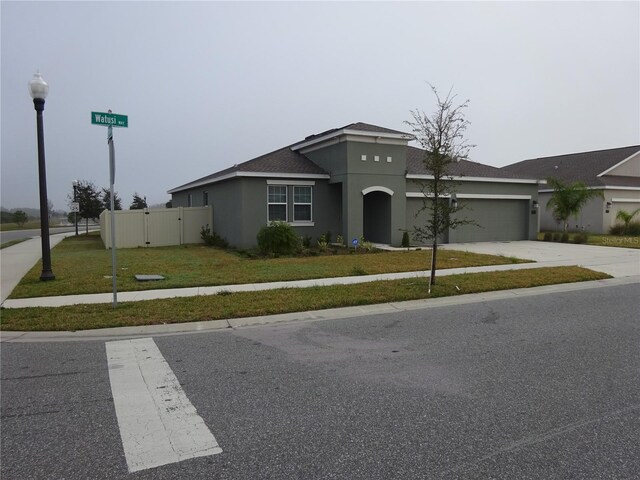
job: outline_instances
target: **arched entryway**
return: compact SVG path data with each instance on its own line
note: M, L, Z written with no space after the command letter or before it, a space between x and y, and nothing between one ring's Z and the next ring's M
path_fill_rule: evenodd
M387 244L391 244L391 199L393 191L385 187L370 187L363 190L363 233L365 240L375 243Z

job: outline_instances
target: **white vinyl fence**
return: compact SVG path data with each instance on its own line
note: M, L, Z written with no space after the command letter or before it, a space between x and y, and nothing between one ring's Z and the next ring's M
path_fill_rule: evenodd
M200 232L203 225L213 226L213 211L211 206L206 207L182 207L167 209L121 210L115 211L115 218L116 248L154 247L198 243L202 243ZM100 216L100 225L101 237L106 248L111 248L111 222L109 210L104 210Z

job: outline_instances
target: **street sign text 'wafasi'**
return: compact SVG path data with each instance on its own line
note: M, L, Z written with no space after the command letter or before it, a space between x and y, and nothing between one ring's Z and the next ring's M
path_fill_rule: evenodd
M91 123L95 125L99 125L117 127L121 127L128 128L128 116L119 114L100 112L91 112Z

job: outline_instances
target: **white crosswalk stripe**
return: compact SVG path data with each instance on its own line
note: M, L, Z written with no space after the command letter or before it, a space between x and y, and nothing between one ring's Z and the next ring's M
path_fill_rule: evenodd
M165 360L152 338L107 342L106 347L111 387L125 455L129 471L134 472L196 457L212 455L223 452L215 438L185 394L173 372Z

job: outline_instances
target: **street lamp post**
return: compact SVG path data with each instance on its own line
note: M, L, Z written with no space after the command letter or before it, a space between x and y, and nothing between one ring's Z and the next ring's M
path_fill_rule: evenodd
M38 153L40 207L41 238L42 250L42 269L40 280L46 281L55 279L51 266L49 228L48 207L47 193L43 127L43 114L45 99L48 93L49 86L42 78L41 74L37 72L29 83L29 90L32 97L37 118L37 131Z
M78 201L76 200L78 181L74 179L73 184L73 200L75 204ZM77 211L74 211L74 216L75 232L75 236L78 236L78 230L77 215Z

